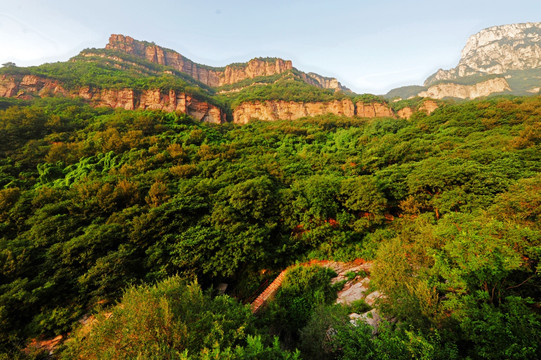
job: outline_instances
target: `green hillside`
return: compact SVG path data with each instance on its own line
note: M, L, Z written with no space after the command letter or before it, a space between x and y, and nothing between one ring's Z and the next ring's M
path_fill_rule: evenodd
M397 119L355 119L325 116L295 121L253 122L245 126L200 124L179 113L93 108L81 100L49 98L26 101L3 99L0 103L0 355L0 359L43 358L44 354L19 352L34 338L48 339L60 334L70 338L52 357L72 358L267 359L295 358L380 359L424 358L431 359L533 359L541 356L541 291L539 273L541 250L541 191L540 97L501 98L444 105L429 116L417 113L408 121ZM371 286L387 295L376 307L387 320L374 337L370 327L350 325L344 306L332 305L337 288L329 284L331 274L319 267L296 268L267 310L255 317L243 303L266 281L291 264L317 258L348 261L358 258L374 261ZM305 89L294 79L278 79L267 87L252 86L221 102L277 97L331 99L347 95ZM162 79L159 68L140 75L138 66L118 77L98 59L91 59L96 87L140 82L142 88ZM77 67L90 62L74 61L70 72L55 63L25 70L66 79L78 85ZM79 319L94 313L99 321L87 334L80 328ZM211 287L223 282L229 283L228 296L216 296ZM187 88L194 83L173 75L174 83ZM201 96L215 97L213 89L200 89ZM331 325L337 332L330 338L323 335ZM291 89L291 95L280 94L278 90Z
M171 67L157 64L135 56L119 51L103 49L87 49L67 62L50 63L37 66L24 68L13 66L0 68L0 74L15 75L35 75L59 81L63 87L69 90L75 90L85 87L100 89L121 89L128 88L136 90L159 89L166 93L171 89L188 93L197 98L219 106L227 113L244 101L257 101L278 100L302 102L323 102L347 98L354 99L357 95L351 92L347 94L317 87L309 84L304 81L300 72L295 69L279 74L271 76L262 76L215 88L210 87ZM244 67L246 63L230 64L230 66ZM275 58L261 58L260 60L268 61L275 60Z

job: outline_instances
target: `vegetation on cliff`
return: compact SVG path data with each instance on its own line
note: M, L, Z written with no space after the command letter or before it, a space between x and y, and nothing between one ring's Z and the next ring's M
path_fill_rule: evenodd
M108 49L87 49L67 62L48 63L38 66L22 68L14 66L0 68L0 74L18 76L20 81L23 75L32 75L58 82L60 86L76 95L82 89L110 89L119 90L128 89L138 91L159 89L164 94L168 94L170 90L186 93L198 99L217 106L228 115L228 119L232 121L232 111L244 102L269 101L289 101L303 103L329 102L335 100L349 99L353 101L387 103L383 98L369 94L359 95L318 87L305 81L306 74L294 69L273 75L248 78L231 84L213 88L170 66L161 65L121 51ZM50 92L41 92L33 89L26 97L49 96ZM278 60L275 58L258 58L257 60L268 62ZM247 65L243 63L230 65L233 69Z
M117 54L113 51L96 49L86 55L84 53L67 62L48 63L43 65L23 68L17 67L8 67L0 68L0 74L13 75L33 75L53 80L58 80L61 86L70 91L77 91L82 88L101 89L132 89L136 91L152 89L159 89L166 93L170 90L185 92L199 99L213 103L217 103L212 96L214 91L205 85L180 72L125 54Z
M325 116L312 119L217 126L193 122L184 114L92 108L80 100L48 98L31 101L9 100L0 102L0 257L0 345L5 357L23 356L15 349L24 347L29 339L73 332L82 316L105 308L117 315L86 338L73 333L76 340L63 351L68 355L109 348L105 334L142 325L156 326L168 321L156 344L131 344L130 352L114 354L113 358L151 351L171 351L171 359L186 355L209 359L215 350L225 358L249 358L249 351L269 352L267 358L294 357L295 348L302 349L301 357L314 352L314 337L325 324L333 324L338 336L323 348L330 357L347 359L372 358L534 358L539 357L541 332L539 271L541 242L540 136L541 97L525 98L503 98L447 105L428 116L417 112L409 121L394 119L366 120ZM374 283L388 296L379 304L382 312L395 320L374 337L365 327L352 328L330 301L324 272L299 272L297 279L258 320L233 300L200 291L223 281L230 283L230 294L240 300L249 298L266 277L296 261L311 258L354 259L360 257L375 260ZM167 329L186 332L186 340L207 333L209 342L198 346L170 344ZM203 322L185 323L181 314L190 296L197 296ZM147 316L141 325L131 310L136 299ZM273 334L292 352L284 352L274 343ZM186 285L185 279L196 279L200 285ZM312 294L304 283L317 283ZM160 300L162 293L173 294L184 293ZM148 309L161 309L153 316Z
M230 106L233 110L240 104L245 102L268 101L276 101L278 100L300 102L326 102L334 100L340 100L346 98L345 94L341 92L337 92L327 89L323 89L310 85L291 77L283 77L269 84L259 85L245 88L237 92L224 95L225 101L230 101Z

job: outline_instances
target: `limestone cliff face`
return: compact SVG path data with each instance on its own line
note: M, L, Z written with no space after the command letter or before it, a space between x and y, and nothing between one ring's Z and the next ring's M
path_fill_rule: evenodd
M191 61L175 51L165 49L153 44L135 40L128 36L114 34L110 36L109 42L106 46L106 49L121 51L131 55L143 58L151 62L172 67L189 75L199 81L210 86L219 86L220 80L219 76L221 72L209 67L204 67Z
M0 97L15 97L25 99L30 99L37 96L42 97L54 95L60 95L72 97L82 97L95 106L105 106L113 108L122 108L127 110L144 109L152 109L168 111L179 111L187 114L200 121L215 123L222 123L226 121L224 112L216 106L197 99L185 93L172 90L165 94L158 89L138 91L131 89L95 89L88 87L83 87L69 92L64 89L58 81L31 75L20 76L12 75L1 75L0 80Z
M313 116L329 114L351 117L355 116L362 117L395 117L392 111L386 104L374 103L366 104L359 102L355 104L348 98L343 100L336 100L329 102L318 102L306 103L287 101L282 101L248 102L240 104L233 112L233 122L239 124L246 124L252 119L271 121L284 119L293 120L308 116Z
M398 118L407 119L408 119L412 116L415 111L421 111L429 115L433 112L439 107L438 103L432 100L428 99L424 100L422 104L417 108L407 107L401 109L397 111L397 114Z
M370 103L357 102L355 105L355 115L359 117L366 117L370 118L379 117L395 117L395 116L391 108L389 108L386 104L374 102Z
M406 107L397 111L397 116L400 118L404 119L408 119L413 115L414 111L411 107Z
M198 64L192 61L175 51L163 48L154 44L135 40L131 37L117 34L110 35L109 43L106 45L106 49L121 51L129 54L143 58L151 62L172 67L191 76L195 79L211 87L216 87L234 84L246 79L251 79L261 76L270 76L283 73L293 69L292 61L275 58L266 59L256 58L251 60L245 64L235 64L229 65L224 68L218 68ZM302 73L305 81L309 84L323 88L335 89L349 91L347 88L342 86L336 79L324 77L313 73L306 74Z
M233 84L248 78L252 79L261 76L270 76L282 73L292 69L292 62L288 60L276 59L270 61L258 59L252 59L245 65L234 66L228 65L220 76L220 81L218 85L210 85L213 86L217 86Z
M280 59L265 60L259 59L252 59L246 64L225 66L225 68L215 68L198 64L181 55L175 51L166 49L156 45L136 40L128 36L112 34L109 41L105 49L119 50L135 56L141 57L151 62L172 67L191 76L195 79L209 86L214 87L236 83L245 79L260 76L269 76L282 73L292 69L292 62Z
M451 81L462 77L475 75L504 74L509 71L541 68L541 23L523 23L491 27L483 30L469 38L461 54L461 58L457 67L449 70L439 70L425 81L425 87L440 81Z
M165 94L158 89L138 91L131 89L91 89L86 87L79 90L77 95L88 100L96 106L105 106L115 108L122 108L128 110L144 109L155 110L161 110L169 112L178 111L187 114L200 121L220 124L226 121L225 115L222 110L214 105L208 103L197 99L185 93L172 90Z
M0 75L0 97L15 97L23 99L29 99L33 97L30 94L34 93L43 96L50 95L67 94L66 90L62 87L58 81L40 77L33 75Z
M331 89L337 91L341 91L350 92L351 90L343 85L335 78L329 77L325 77L315 73L309 72L311 73L302 73L303 80L307 83L321 88Z
M293 120L304 117L309 116L323 115L329 113L351 117L355 116L353 103L349 100L335 101L324 103L306 103L287 101L271 101L248 103L242 103L233 111L233 122L239 124L246 124L252 119L257 119L269 121L282 119Z
M463 85L452 83L443 83L431 86L425 91L419 93L419 96L424 97L428 97L438 99L449 97L464 99L471 99L511 90L506 80L503 78L494 78L471 85Z

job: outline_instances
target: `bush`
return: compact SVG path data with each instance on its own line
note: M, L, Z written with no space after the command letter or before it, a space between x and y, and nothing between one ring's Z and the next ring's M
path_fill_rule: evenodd
M187 283L176 276L152 286L130 287L124 294L120 303L109 312L102 312L96 316L95 324L81 327L67 343L67 347L62 358L109 359L139 358L180 359L190 356L208 353L218 345L222 350L238 346L243 347L246 343L247 335L253 331L252 322L253 318L248 307L241 305L227 296L220 296L213 298L207 292L203 292L197 283Z

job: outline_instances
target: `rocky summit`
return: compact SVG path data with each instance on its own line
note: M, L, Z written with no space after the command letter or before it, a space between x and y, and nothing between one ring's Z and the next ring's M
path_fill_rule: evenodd
M456 67L448 70L439 69L436 73L428 77L424 83L424 87L406 87L389 91L388 97L398 96L404 98L415 96L438 98L453 98L470 99L493 94L508 93L523 95L539 93L541 81L541 23L524 23L495 26L485 29L470 37L461 53L461 59Z
M172 67L211 87L217 87L235 84L244 80L264 76L270 76L280 74L293 69L292 61L278 58L255 58L246 63L228 65L224 67L212 67L195 63L174 50L167 49L148 42L136 40L131 37L118 34L114 34L110 36L109 43L106 45L106 49L119 51L132 55L143 58L150 62ZM325 77L314 73L302 74L303 80L309 84L322 88L326 88L335 90L350 91L339 83L337 79Z
M429 86L440 81L451 80L456 80L467 76L500 75L516 70L528 70L541 68L541 23L524 23L490 27L483 30L469 38L461 53L461 58L457 67L449 70L439 70L425 81L425 85Z
M294 68L292 61L273 57L255 58L243 63L235 63L220 67L199 64L173 50L121 34L113 34L104 48L86 49L68 61L25 68L7 66L0 69L0 97L28 100L46 97L70 97L83 99L92 105L133 110L156 110L182 112L199 121L215 123L231 122L244 124L256 119L269 121L288 120L331 114L338 116L366 118L410 118L417 110L430 114L435 108L421 99L396 103L388 100L407 99L415 97L437 99L470 99L498 94L530 95L539 93L541 88L541 23L524 23L490 27L468 38L457 67L449 70L439 70L425 81L424 86L410 86L392 90L384 98L368 94L356 95L336 79ZM439 104L431 100L427 100L431 104Z
M417 110L425 111L421 104L410 104L400 113L389 105L384 99L373 95L361 96L354 94L336 79L319 75L311 72L307 73L294 68L291 61L278 58L255 58L245 63L236 63L221 67L213 67L196 63L177 52L149 42L137 40L125 35L113 34L104 49L86 49L66 63L46 64L32 68L5 67L0 73L0 97L16 98L29 101L33 99L52 96L80 98L97 107L121 108L127 110L159 110L184 113L199 121L214 123L231 122L245 124L254 119L269 121L288 120L331 114L339 116L364 118L399 117L407 118Z

